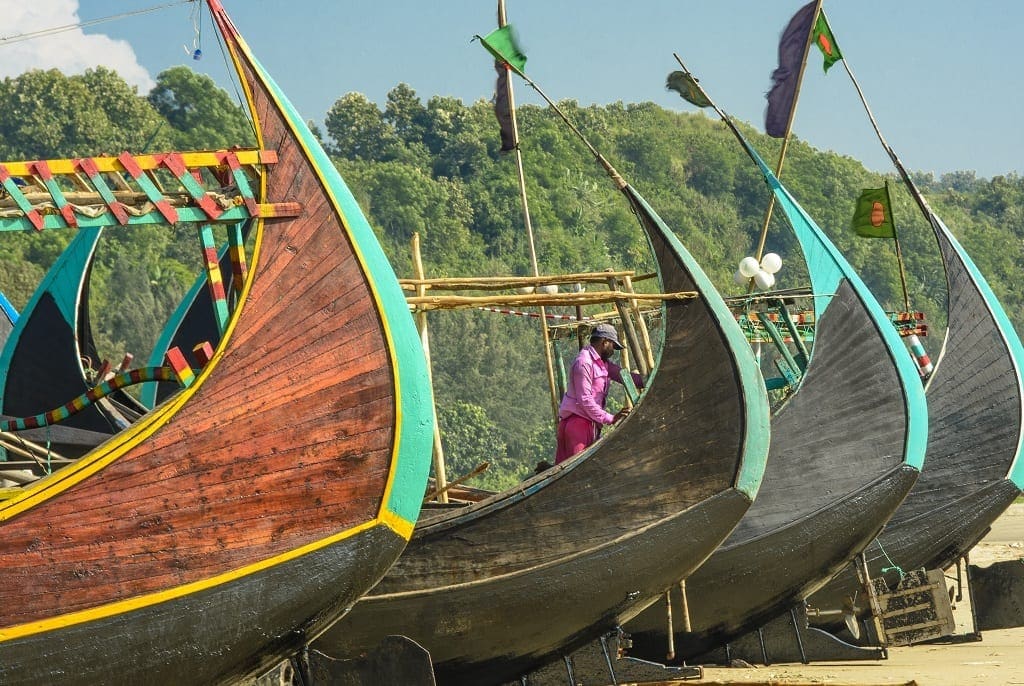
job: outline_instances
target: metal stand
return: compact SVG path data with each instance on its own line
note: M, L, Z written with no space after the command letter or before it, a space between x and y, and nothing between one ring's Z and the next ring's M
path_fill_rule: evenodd
M521 682L530 686L578 686L597 686L674 681L703 678L703 668L689 666L673 667L622 656L623 651L630 646L628 635L620 629L606 635L563 658L565 667L556 663L531 673ZM570 681L565 681L567 674Z

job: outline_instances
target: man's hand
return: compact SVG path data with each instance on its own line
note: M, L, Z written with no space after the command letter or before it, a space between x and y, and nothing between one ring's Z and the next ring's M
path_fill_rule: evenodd
M616 423L630 414L630 408L626 407L622 407L614 416L613 422Z

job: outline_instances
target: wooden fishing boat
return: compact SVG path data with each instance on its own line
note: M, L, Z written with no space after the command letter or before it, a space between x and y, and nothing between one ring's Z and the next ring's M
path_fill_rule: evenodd
M663 346L645 392L628 417L587 451L508 490L461 509L424 510L407 550L381 583L357 603L350 615L326 631L311 647L312 671L332 672L344 666L335 659L356 657L391 634L404 634L428 650L440 684L497 684L511 680L612 630L661 595L682 574L689 573L718 546L748 509L761 481L768 444L768 404L758 366L733 316L691 256L635 190L623 182L620 187L644 227L654 251L664 292L697 291L694 299L669 301L664 307Z
M931 427L926 457L927 469L865 556L871 576L884 576L891 587L898 581L898 570L945 569L966 554L983 536L990 525L1020 495L1024 485L1024 462L1021 458L1024 403L1021 378L1024 349L1010 321L979 270L942 220L934 213L890 150L904 179L933 230L941 250L948 288L948 326L943 346L926 386ZM859 598L863 592L853 568L848 568L812 597L809 603L823 610L842 607L845 598ZM857 603L863 612L869 609L863 600Z
M158 338L151 353L149 364L155 366L161 363L168 350L176 347L185 350L190 350L196 345L206 341L217 341L220 336L215 305L209 294L206 274L196 280L170 318ZM144 406L152 408L176 392L175 384L170 382L154 382L143 384L140 391L141 402ZM222 250L218 261L222 283L231 282L232 268L231 254L226 250Z
M33 184L40 169L109 168L119 178L153 165L173 171L193 201L173 206L158 195L146 216L119 221L117 200L98 218L75 217L71 211L40 215L18 190L26 220L42 228L94 223L251 221L255 241L240 299L210 360L181 392L80 460L0 503L0 682L7 684L74 683L217 683L256 673L293 652L337 618L384 573L404 547L418 514L429 463L432 414L422 351L400 287L356 202L299 116L250 53L217 0L208 3L236 67L252 113L259 150L141 156L4 165L5 172ZM217 209L194 184L207 158L237 181L240 203ZM145 171L133 179L147 196L157 190ZM259 171L254 193L249 188L240 164ZM62 208L59 186L50 200Z
M98 383L87 374L87 366L94 377L100 365L91 333L88 314L88 282L94 252L103 227L87 227L78 232L44 278L14 326L0 356L0 413L9 417L26 417L46 412L86 392ZM19 433L24 437L43 441L61 456L72 458L79 457L116 432L125 428L140 415L128 394L112 394L86 406L63 421L58 428L37 429Z
M665 603L654 604L624 627L633 641L628 655L652 661L673 663L695 657L755 629L784 612L822 586L873 539L915 483L923 463L928 423L925 397L913 362L886 314L844 258L749 145L730 119L708 99L761 171L771 192L795 233L808 264L814 297L815 343L798 388L772 416L772 443L766 473L758 498L734 532L697 571L684 580L690 630L681 621L673 627L675 653L670 655Z

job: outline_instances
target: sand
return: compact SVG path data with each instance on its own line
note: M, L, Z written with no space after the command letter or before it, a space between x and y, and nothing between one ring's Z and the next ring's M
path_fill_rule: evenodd
M1024 684L1024 627L982 633L982 641L946 644L932 644L890 648L888 660L869 662L792 664L739 668L713 667L705 668L704 679L690 683L703 684L828 684L833 686L883 684L887 685L914 684L921 686L992 686ZM1024 503L1017 502L995 522L990 532L969 555L971 564L986 566L996 561L1024 558ZM962 605L956 609L960 629L965 632L970 631L969 610Z

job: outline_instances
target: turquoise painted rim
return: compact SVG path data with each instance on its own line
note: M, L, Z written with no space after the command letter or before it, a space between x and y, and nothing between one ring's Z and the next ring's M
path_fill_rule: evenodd
M928 435L928 416L926 396L915 364L884 310L851 266L818 226L771 171L748 142L741 140L761 170L769 187L787 216L805 254L815 296L815 309L818 316L826 309L831 295L835 293L842 279L846 279L857 294L884 340L895 366L904 391L907 430L904 447L904 463L918 470L923 469Z
M396 360L395 374L399 387L398 427L396 457L397 461L391 488L385 506L387 510L411 523L415 523L419 516L432 455L434 416L434 407L428 373L420 339L411 314L392 267L354 197L329 158L293 106L259 62L245 46L248 56L281 107L293 131L300 139L335 199L351 239L360 252L368 281L380 304L379 312L390 334L390 341Z
M6 386L9 368L20 337L30 321L32 313L44 295L50 292L70 329L77 330L77 319L84 278L103 227L88 227L80 229L46 274L22 312L17 318L0 355L0 412L4 407L3 390Z
M655 221L667 242L690 273L704 301L710 309L726 339L738 373L745 411L745 432L740 464L735 479L735 487L753 500L756 496L765 472L770 443L770 409L764 382L759 365L745 336L734 316L709 278L678 238L632 186L629 190Z
M1009 350L1013 364L1017 372L1017 385L1019 397L1024 398L1024 387L1021 380L1022 365L1024 365L1024 346L999 301L978 268L962 246L941 219L932 212L931 215L964 264L981 293L989 310L996 322L997 327ZM1024 407L1020 407L1021 419L1016 452L1008 472L1008 478L1020 489L1024 490L1024 461L1021 456L1024 445Z

